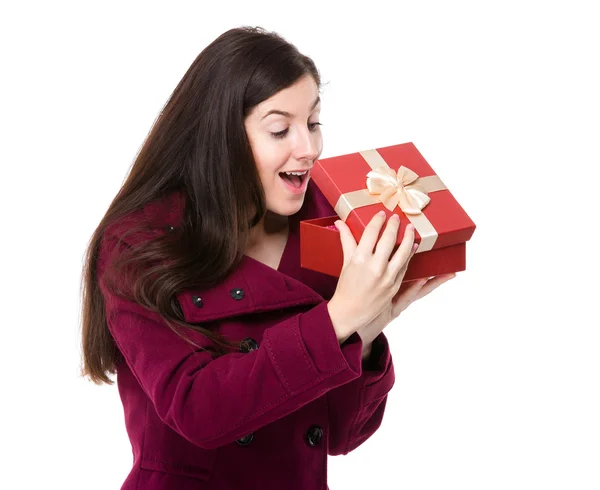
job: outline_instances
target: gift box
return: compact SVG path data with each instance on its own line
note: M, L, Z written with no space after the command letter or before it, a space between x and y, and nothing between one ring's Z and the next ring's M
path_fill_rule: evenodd
M406 226L411 222L415 227L415 242L420 245L412 258L404 277L404 282L424 278L466 270L466 242L473 236L476 226L412 142L316 160L311 172L311 178L338 215L302 221L300 225L300 250L302 267L337 277L342 273L343 253L339 233L333 224L338 218L346 222L358 244L366 226L377 212L383 210L386 214L386 222L393 213L400 215L400 227L394 251L401 242Z

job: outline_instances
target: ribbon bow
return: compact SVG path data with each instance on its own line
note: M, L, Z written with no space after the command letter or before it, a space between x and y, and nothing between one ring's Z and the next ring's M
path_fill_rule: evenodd
M377 195L385 207L391 211L398 205L405 214L417 215L431 200L428 196L424 187L418 184L413 184L419 177L415 172L406 167L402 166L398 169L397 174L392 168L383 166L370 171L367 175L367 187L370 194Z

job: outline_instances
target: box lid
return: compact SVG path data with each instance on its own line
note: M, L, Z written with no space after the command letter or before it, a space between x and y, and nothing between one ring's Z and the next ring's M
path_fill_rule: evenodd
M401 242L406 226L412 222L416 227L415 241L420 244L417 253L449 246L468 241L477 227L412 142L405 143L316 160L311 172L311 178L338 214L348 225L358 243L366 225L378 211L384 210L388 218L394 213L400 216L400 230L396 244Z

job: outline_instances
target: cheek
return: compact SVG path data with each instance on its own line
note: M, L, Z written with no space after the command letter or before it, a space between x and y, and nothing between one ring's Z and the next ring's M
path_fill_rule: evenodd
M261 147L260 151L255 155L255 159L258 171L264 183L267 183L275 177L278 177L278 172L286 165L288 153L284 150L283 145L279 147L276 145L269 145L269 147Z
M278 171L281 167L281 163L277 161L264 162L264 160L258 168L258 171L263 185L267 186L271 185L275 178L279 178Z

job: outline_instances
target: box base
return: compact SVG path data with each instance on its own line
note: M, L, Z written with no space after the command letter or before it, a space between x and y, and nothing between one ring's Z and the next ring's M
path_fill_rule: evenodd
M336 277L340 276L343 263L343 252L339 232L335 229L326 228L336 222L340 217L332 216L302 221L300 223L300 251L301 267ZM415 254L411 259L403 280L405 282L423 278L458 272L466 270L466 241L462 243Z

